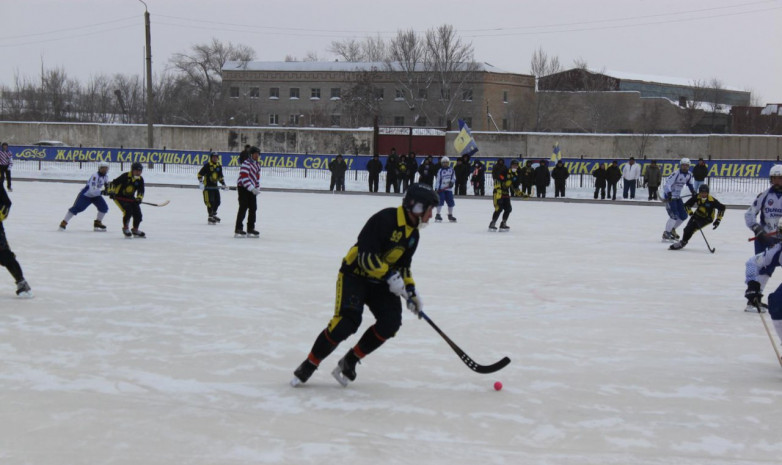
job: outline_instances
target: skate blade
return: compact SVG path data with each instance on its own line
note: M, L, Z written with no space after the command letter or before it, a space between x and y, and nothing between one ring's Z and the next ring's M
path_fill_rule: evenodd
M331 373L331 374L339 384L343 387L347 387L349 382L349 379L343 375L339 366L338 366L333 369Z
M94 232L106 232L106 229L94 228Z
M290 386L295 388L300 386L304 384L300 379L295 376L289 381Z
M240 239L248 237L245 235L236 234L235 233L234 238L238 238Z
M763 307L761 307L761 311L759 312L758 311L758 309L753 305L747 305L745 309L743 310L748 313L765 313L766 313L766 309Z
M30 299L34 297L34 296L31 291L27 291L17 294L17 297L23 299Z
M489 232L498 232L498 230L497 229L493 229L489 228L488 231Z

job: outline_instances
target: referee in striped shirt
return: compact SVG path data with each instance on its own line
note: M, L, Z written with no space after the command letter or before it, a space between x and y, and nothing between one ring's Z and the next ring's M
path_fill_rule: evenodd
M12 155L8 147L8 143L2 142L2 149L0 152L0 184L5 179L7 183L8 192L12 192L11 179L11 167L13 166Z
M235 237L258 237L259 233L255 228L257 204L257 196L260 192L259 188L260 168L259 161L260 150L254 146L250 148L250 156L242 163L238 179L237 186L239 207L237 215L235 231ZM242 226L246 215L247 217L247 231L245 232Z

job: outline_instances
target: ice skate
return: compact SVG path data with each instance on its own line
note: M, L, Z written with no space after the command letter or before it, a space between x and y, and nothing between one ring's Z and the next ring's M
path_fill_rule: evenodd
M753 304L748 302L746 306L744 311L750 313L766 313L768 309L768 308L767 304L761 303L760 304L760 311L758 311L758 307L757 307Z
M135 228L130 230L133 237L138 238L146 238L146 234L142 231Z
M662 235L662 240L665 241L674 241L675 239L673 235L669 232L668 231L664 231Z
M306 383L311 376L317 369L318 367L308 360L304 360L294 372L294 378L291 379L290 384L292 387L296 387L304 383Z
M244 230L240 229L237 229L236 228L234 237L237 238L244 238L248 235L247 234Z
M497 228L496 223L495 221L491 221L488 228L489 232L497 232Z
M218 223L222 222L221 221L221 219L215 215L210 216Z
M133 235L132 234L129 228L125 227L123 227L122 230L122 232L126 238L132 238Z
M208 219L208 224L211 225L216 225L217 223L218 222L214 219L215 218L210 216Z
M59 230L61 231L65 231L67 226L67 223L64 219L59 225Z
M457 220L454 216L450 215L448 215L448 220L453 223L457 222Z
M352 348L338 363L332 372L332 376L344 387L347 387L348 383L354 381L356 378L356 364L359 363L359 359L355 354Z
M442 222L442 216L440 214L436 214L435 218L435 222Z
M94 231L101 232L105 232L107 228L106 227L101 221L96 219L93 224L94 230Z
M688 242L682 241L678 241L670 245L669 249L672 250L679 250L683 248L684 248L687 243Z
M502 221L499 227L499 231L502 232L509 232L510 228L506 223L506 222Z
M16 295L21 298L32 298L33 296L31 289L28 283L24 279L16 283L17 285Z
M674 229L672 229L670 233L673 239L675 240L679 240L680 238L674 227Z
M247 232L247 237L250 238L259 238L259 231L258 231L254 229L248 229Z

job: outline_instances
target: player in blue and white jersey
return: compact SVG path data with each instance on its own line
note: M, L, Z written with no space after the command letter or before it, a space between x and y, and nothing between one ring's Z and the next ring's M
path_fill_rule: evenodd
M777 232L779 221L782 216L782 165L773 165L770 171L770 179L771 187L757 196L745 214L745 222L748 228L752 230L756 237L754 243L755 253L758 254L779 242L780 238Z
M439 199L439 204L437 207L437 212L435 218L435 222L441 222L442 218L440 214L443 205L447 203L448 207L448 218L450 222L457 222L456 218L453 215L454 201L453 188L456 182L455 170L451 167L449 157L443 156L440 161L441 166L436 175L434 190L438 193Z
M672 241L680 238L674 229L682 224L688 217L687 211L681 198L681 191L685 186L689 188L691 194L694 196L695 192L692 181L693 177L689 171L690 161L688 158L681 158L679 170L669 175L664 184L662 199L666 206L666 210L669 216L665 229L662 235L662 239Z
M100 162L98 166L98 171L92 175L85 186L81 190L72 206L67 212L59 227L61 231L65 230L69 221L75 216L86 209L90 205L95 205L98 211L97 216L93 225L95 231L106 231L106 226L101 222L108 210L108 205L102 197L109 181L107 177L110 165L106 162Z
M764 311L765 304L761 304L762 292L772 274L777 267L782 266L779 259L782 252L782 244L778 244L750 258L746 263L745 282L747 286L745 296L748 302L745 311L749 312ZM768 312L778 336L782 339L782 283L768 297Z

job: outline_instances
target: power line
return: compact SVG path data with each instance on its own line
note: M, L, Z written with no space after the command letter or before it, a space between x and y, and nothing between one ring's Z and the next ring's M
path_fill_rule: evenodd
M6 40L21 39L38 36L54 34L71 31L76 31L95 27L110 24L122 22L130 20L137 20L136 16L123 18L97 23L69 28L55 30L51 30L44 32L11 36L0 36L0 41Z
M108 29L67 36L61 36L48 39L45 39L28 42L7 44L0 44L0 48L14 47L60 41L76 38L84 37L111 32L137 27L137 25L126 25L128 26L115 27Z

